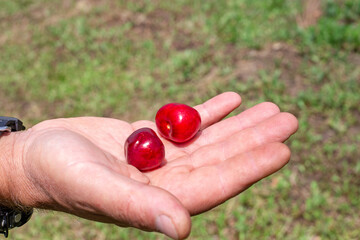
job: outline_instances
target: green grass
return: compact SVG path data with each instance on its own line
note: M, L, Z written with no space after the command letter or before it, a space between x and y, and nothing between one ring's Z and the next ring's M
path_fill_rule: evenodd
M359 22L360 10L360 5L359 1L345 0L341 4L334 0L323 1L325 6L324 15L320 20L317 25L312 27L301 33L306 44L309 45L315 44L316 45L330 46L336 48L359 51L360 49L360 26Z
M241 0L195 1L82 1L86 5L72 1L4 1L0 0L0 98L3 115L18 116L29 126L48 118L89 115L113 117L131 121L142 119L153 119L157 109L167 102L174 101L197 104L223 91L235 91L242 95L243 105L236 113L263 101L273 101L284 111L290 111L298 117L300 126L298 133L286 142L292 150L292 161L281 171L255 185L237 197L207 213L193 218L192 239L357 239L360 234L360 223L358 215L360 208L360 153L358 148L360 141L360 52L360 0L322 0L323 15L316 24L305 29L298 26L297 20L301 12L301 1L270 0L258 1ZM36 212L29 223L11 233L12 239L164 239L161 235L97 223L58 213Z

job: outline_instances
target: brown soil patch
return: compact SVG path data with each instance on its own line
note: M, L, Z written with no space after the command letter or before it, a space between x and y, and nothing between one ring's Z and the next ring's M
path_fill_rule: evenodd
M208 85L214 82L220 82L225 84L234 79L238 81L245 82L251 80L255 81L259 79L259 71L273 71L274 69L278 69L282 72L280 77L283 81L286 87L286 93L292 96L296 96L301 91L307 88L306 82L304 80L299 71L300 66L303 60L297 50L292 46L285 43L276 42L269 45L260 50L244 49L239 50L231 46L222 53L221 54L229 56L231 58L232 64L236 68L231 73L225 76L221 76L220 71L216 66L207 73L198 83L198 89L201 86Z
M304 0L303 3L303 11L301 15L297 17L297 22L300 27L305 28L315 25L320 17L322 16L322 13L321 0Z

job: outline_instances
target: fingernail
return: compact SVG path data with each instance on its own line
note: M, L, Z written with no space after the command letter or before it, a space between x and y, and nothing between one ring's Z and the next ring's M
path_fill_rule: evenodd
M161 215L157 217L156 220L155 225L156 223L157 230L174 239L178 239L178 235L175 227L171 219L165 215Z

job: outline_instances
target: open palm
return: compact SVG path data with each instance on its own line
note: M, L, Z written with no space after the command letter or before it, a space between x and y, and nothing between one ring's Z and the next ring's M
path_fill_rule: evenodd
M224 93L213 98L202 104L195 107L200 113L202 120L201 132L192 140L184 144L175 144L164 139L167 165L153 171L144 173L127 164L124 155L124 141L134 130L144 127L150 127L156 131L155 123L150 121L139 121L131 124L116 119L87 117L51 120L42 122L27 131L28 135L25 145L23 164L27 171L32 187L29 203L37 207L53 209L71 213L85 218L114 223L121 226L132 226L147 230L161 231L174 238L182 238L187 236L190 230L190 215L199 214L216 206L243 191L257 181L275 172L287 163L290 157L290 150L282 143L297 130L297 119L289 113L281 113L278 107L271 103L261 103L235 116L221 120L241 104L241 98L236 93Z

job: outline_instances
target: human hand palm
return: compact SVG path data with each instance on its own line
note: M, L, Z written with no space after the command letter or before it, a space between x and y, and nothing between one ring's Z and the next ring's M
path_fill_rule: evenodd
M156 130L154 122L140 121L130 124L116 119L87 117L51 120L40 123L30 130L33 134L31 146L28 151L30 158L41 155L43 157L32 161L39 161L40 169L48 171L49 179L37 179L37 181L49 182L57 187L52 189L64 189L62 194L57 190L51 193L51 189L46 189L57 203L58 210L72 213L79 216L125 226L133 226L150 230L154 229L145 220L146 216L139 216L139 220L129 223L127 218L138 208L147 208L146 203L137 201L142 197L152 204L155 208L159 205L177 209L182 206L192 215L206 211L236 195L257 181L281 168L289 159L290 153L287 147L281 143L297 130L297 121L292 115L280 112L274 104L266 103L260 104L236 116L220 121L224 117L241 103L238 95L231 93L224 93L196 107L202 117L202 130L193 140L185 144L175 144L163 139L167 163L162 167L150 172L143 173L126 163L123 149L126 138L135 130L142 127L149 127ZM128 193L124 202L119 201L119 208L114 207L123 190ZM176 197L175 203L166 203L168 193ZM48 202L49 207L42 203L45 207L54 209L53 203L44 196L44 203ZM115 211L122 208L125 212L125 217ZM31 164L38 169L32 169L38 176L39 166ZM178 232L183 231L176 226Z

